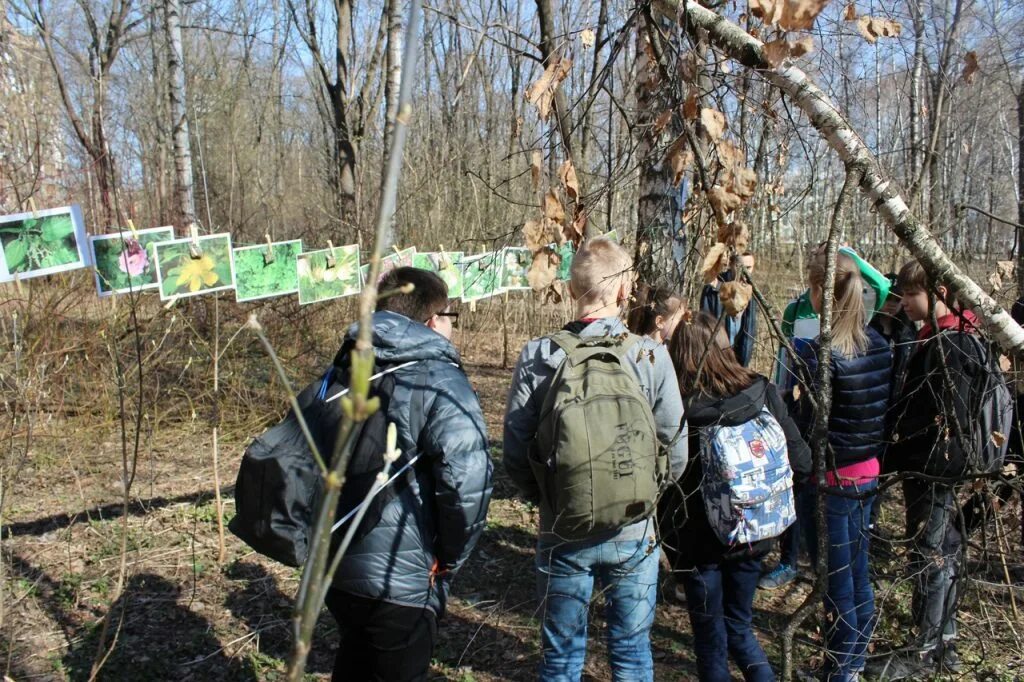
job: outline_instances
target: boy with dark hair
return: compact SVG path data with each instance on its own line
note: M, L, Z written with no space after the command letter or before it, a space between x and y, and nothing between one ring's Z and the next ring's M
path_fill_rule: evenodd
M486 429L478 399L461 366L459 354L450 341L455 313L450 310L446 285L436 274L404 266L388 273L381 282L382 297L372 318L372 341L377 373L388 373L386 392L384 378L377 385L387 422L396 424L400 451L420 455L407 474L389 485L397 486L369 528L363 527L341 561L325 602L338 624L341 636L332 680L426 680L440 616L444 613L450 577L465 563L484 526L491 490L491 466ZM350 355L359 325L352 325L334 362L334 373L343 383L348 375Z
M886 453L887 471L918 473L946 480L928 481L912 477L903 482L906 511L906 532L910 545L910 573L915 579L912 609L918 631L911 652L872 662L868 669L883 679L895 680L943 671L958 672L961 664L954 646L959 581L961 577L962 522L956 500L956 483L974 458L972 440L972 399L978 375L987 370L977 344L971 337L978 334L977 319L970 310L960 310L945 283L932 281L918 261L910 261L899 271L897 283L902 295L902 307L910 321L924 323L917 336L917 346L907 361L904 382L893 411L892 441Z
M734 351L735 356L742 366L747 367L751 363L757 335L757 319L759 308L756 300L751 299L745 310L735 317L724 314L719 294L719 290L723 284L733 280L735 274L731 268L719 274L715 282L703 286L700 302L700 309L723 321L724 328ZM740 257L740 261L748 273L753 273L755 265L755 255L747 250Z
M588 609L596 580L601 582L605 594L608 646L614 680L653 681L653 662L650 645L658 581L659 550L652 517L663 473L678 478L687 462L687 441L678 382L665 345L627 333L622 313L632 290L632 260L623 248L607 238L586 241L571 265L570 292L576 303L577 319L557 334L530 340L521 353L514 372L505 414L504 465L524 498L540 505L540 532L537 548L538 593L543 605L541 680L580 680L586 654ZM668 472L661 471L663 447L668 449ZM619 393L604 390L614 378ZM560 403L563 393L575 399ZM550 417L560 413L559 423Z

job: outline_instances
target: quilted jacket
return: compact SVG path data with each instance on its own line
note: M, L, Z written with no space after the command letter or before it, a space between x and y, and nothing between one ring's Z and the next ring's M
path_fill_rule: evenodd
M373 345L378 366L393 366L411 361L418 361L395 372L395 388L388 405L388 421L397 425L398 445L404 452L421 452L413 482L384 508L379 523L347 551L335 575L331 587L351 594L409 606L426 607L443 614L447 580L467 559L483 530L492 488L492 471L486 429L479 401L461 367L459 353L449 341L422 324L391 312L376 312L373 318ZM338 366L349 362L344 346L334 363ZM430 573L435 563L445 577L435 580ZM347 334L348 346L357 333L355 324Z

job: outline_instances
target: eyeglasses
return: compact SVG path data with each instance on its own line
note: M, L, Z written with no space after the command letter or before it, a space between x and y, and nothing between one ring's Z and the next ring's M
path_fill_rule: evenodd
M454 328L458 327L458 323L460 314L459 312L447 311L443 311L436 314L439 317L447 317L451 319L451 323Z

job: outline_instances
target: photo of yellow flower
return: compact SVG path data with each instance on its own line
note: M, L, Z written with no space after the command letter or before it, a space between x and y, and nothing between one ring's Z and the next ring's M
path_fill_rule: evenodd
M355 294L361 291L359 248L357 244L333 248L333 262L328 258L329 248L299 254L297 262L299 302L302 305Z
M230 234L223 233L198 237L199 255L193 258L190 248L192 239L178 239L154 244L157 275L162 300L205 294L234 288L234 265Z

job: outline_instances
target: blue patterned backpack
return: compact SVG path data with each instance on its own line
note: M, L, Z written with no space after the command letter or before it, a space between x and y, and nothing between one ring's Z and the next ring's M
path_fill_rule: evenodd
M789 462L785 435L778 421L765 406L758 415L742 424L730 426L714 426L701 429L701 454L703 470L701 489L709 523L719 540L726 545L749 544L779 535L796 520L793 490L793 475Z

